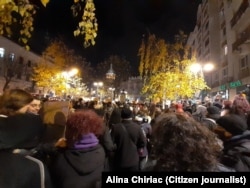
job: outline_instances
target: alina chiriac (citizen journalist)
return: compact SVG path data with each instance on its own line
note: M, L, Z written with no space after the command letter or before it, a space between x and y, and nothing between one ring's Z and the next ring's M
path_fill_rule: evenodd
M150 176L149 177L145 176L132 176L131 178L114 176L108 176L105 183L130 183L163 183L163 182L167 184L184 183L199 183L199 178L195 178L180 176L167 176L164 178L160 177L156 177ZM240 183L244 185L246 181L246 179L244 176L238 177L233 176L225 177L212 177L206 178L208 177L201 176L201 180L200 184L202 185L206 184L215 183Z

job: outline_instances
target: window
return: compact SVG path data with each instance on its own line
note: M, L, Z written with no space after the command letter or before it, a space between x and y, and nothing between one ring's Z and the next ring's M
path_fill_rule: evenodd
M25 80L28 81L30 81L31 74L29 73L28 72L25 76Z
M207 22L205 26L205 29L208 30L209 22Z
M241 57L240 64L240 69L244 69L248 67L248 56L247 55L245 56L242 58Z
M224 45L224 55L226 56L228 53L228 46L226 45Z
M27 67L31 67L32 64L30 60L28 60L27 65Z
M223 16L225 15L223 7L220 11L220 15Z
M12 62L14 61L15 55L14 53L10 53L9 56L9 61Z
M228 69L226 68L225 67L222 71L222 73L223 77L227 77L228 73Z
M229 7L232 3L232 0L227 0L227 4Z
M219 74L217 70L215 73L215 81L218 81L219 79Z
M5 53L5 49L4 48L0 48L0 58L3 58Z
M22 65L23 65L24 59L24 58L20 56L19 59L19 64Z
M20 71L18 71L16 77L18 79L22 79L22 72Z
M209 39L208 38L205 42L205 47L207 47L209 43Z
M224 27L222 31L224 37L226 34L226 27Z

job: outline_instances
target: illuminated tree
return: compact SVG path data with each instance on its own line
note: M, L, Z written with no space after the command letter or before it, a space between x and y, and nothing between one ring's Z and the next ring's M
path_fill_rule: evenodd
M147 94L149 98L155 99L155 98L174 100L181 98L186 98L193 97L197 90L201 90L208 87L205 82L202 73L193 73L190 68L193 63L195 63L195 57L190 53L189 47L185 46L187 37L181 30L180 33L175 36L175 44L166 44L163 39L157 39L154 35L150 35L147 40L143 40L139 50L140 62L139 68L139 72L142 77L144 81L144 86L142 90L142 94Z
M77 67L79 58L73 51L68 49L67 47L62 41L56 40L49 45L44 52L42 61L35 66L33 70L34 74L33 75L33 79L38 87L42 87L44 90L44 92L51 90L55 91L59 95L67 91L69 84L74 85L74 87L80 87L80 85L83 90L85 87L82 81L80 74L75 76L73 81L70 81L71 78L67 77L67 75L63 75L63 71L69 71L72 67L76 68L80 71L79 67Z
M29 51L28 40L32 35L32 31L34 30L33 25L34 18L33 17L36 13L36 4L33 4L31 0L0 0L0 35L11 37L13 33L13 30L18 30L19 34L19 43L24 46ZM97 35L98 26L96 17L95 16L95 6L92 0L74 0L74 1L71 7L72 12L73 16L77 17L80 13L82 15L77 27L73 32L74 36L84 36L84 41L83 43L84 47L88 47L90 45L95 45L95 39ZM48 4L50 0L40 0L44 7Z
M41 62L38 62L40 63L36 66L34 68L33 80L35 81L36 85L37 86L43 88L43 92L46 93L47 93L50 91L52 91L59 95L63 93L67 88L65 82L66 84L66 79L62 74L62 67L61 67L57 65L53 65L49 64L52 63L45 59Z
M4 35L10 37L13 35L12 30L17 27L19 30L19 43L23 45L29 50L29 46L27 44L28 40L31 36L31 34L33 30L33 16L36 12L34 5L30 4L28 0L20 0L16 1L12 0L1 0L0 3L0 35Z

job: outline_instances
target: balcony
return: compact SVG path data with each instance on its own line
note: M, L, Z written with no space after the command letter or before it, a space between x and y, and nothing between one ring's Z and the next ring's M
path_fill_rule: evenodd
M245 68L245 69L240 70L238 76L239 80L240 79L250 76L250 73L249 68Z
M238 21L239 21L241 17L244 13L248 7L249 5L249 1L247 0L243 0L241 5L240 6L238 10L234 15L230 22L231 26L232 29Z
M250 41L250 24L237 38L235 42L233 43L232 47L233 51L237 51L239 50L238 47L243 44L248 42L249 39Z

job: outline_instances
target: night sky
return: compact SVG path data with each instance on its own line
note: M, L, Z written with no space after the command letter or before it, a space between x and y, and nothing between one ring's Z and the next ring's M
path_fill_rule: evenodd
M111 55L119 55L129 61L136 72L139 64L139 58L137 55L143 35L147 33L155 34L159 38L163 38L168 42L173 41L174 34L178 34L179 29L187 33L193 31L196 21L196 15L198 6L201 0L94 0L96 11L95 11L99 27L95 46L84 48L82 44L83 40L79 37L75 38L73 35L73 31L77 25L77 21L73 19L70 9L70 7L72 0L51 0L46 9L40 6L38 13L35 20L35 31L31 43L31 47L35 52L40 53L45 47L49 40L59 36L63 38L68 46L87 59L93 66L109 57Z

